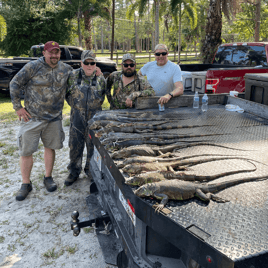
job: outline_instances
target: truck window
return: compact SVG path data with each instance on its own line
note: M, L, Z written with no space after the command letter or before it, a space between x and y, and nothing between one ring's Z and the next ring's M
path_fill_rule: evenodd
M81 60L81 58L82 50L80 50L73 48L69 48L69 50L72 55L72 59L75 60Z
M222 46L224 47L219 47L219 48L215 56L213 63L220 64L240 65L251 66L255 66L260 65L267 66L267 62L265 48L264 46Z

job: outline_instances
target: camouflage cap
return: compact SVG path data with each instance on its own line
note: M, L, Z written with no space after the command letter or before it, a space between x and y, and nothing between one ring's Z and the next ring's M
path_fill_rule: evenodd
M167 50L165 51L168 52L168 49L166 45L164 44L157 44L155 47L154 52L159 49Z
M48 51L49 52L54 49L56 49L60 50L59 44L57 42L53 41L48 41L44 46L44 50Z
M81 59L84 64L85 60L90 59L94 60L95 62L96 60L96 56L93 51L89 50L85 50L82 52Z
M126 60L130 60L135 63L136 63L134 55L133 55L129 53L125 54L124 54L122 58L122 62L123 64Z

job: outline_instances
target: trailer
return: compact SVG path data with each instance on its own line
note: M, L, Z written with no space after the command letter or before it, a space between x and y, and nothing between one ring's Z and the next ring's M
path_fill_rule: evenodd
M196 197L188 200L181 201L169 200L163 211L157 212L154 208L157 200L149 198L140 198L133 193L136 188L125 184L126 177L118 167L116 160L111 158L111 154L91 129L90 136L94 145L94 154L90 163L90 168L93 180L90 186L90 194L86 199L90 214L79 217L79 212L75 211L72 215L71 226L75 236L79 235L80 229L86 226L94 227L107 263L116 265L120 268L216 268L261 268L268 267L268 180L262 180L240 184L221 191L217 195L231 201L224 203L211 202L205 203ZM192 102L193 96L184 95L173 99L166 105L164 113L157 110L157 97L138 98L136 102L136 109L128 110L129 114L141 111L145 113L150 111L156 115L178 120L180 124L189 126L198 125L198 127L163 130L158 131L164 136L168 134L181 136L180 143L185 145L199 142L200 146L189 147L185 146L177 151L180 156L222 155L231 157L229 159L207 162L190 168L197 174L211 175L231 170L246 170L251 165L256 166L257 171L236 174L219 178L215 182L222 182L237 178L256 177L268 177L268 106L243 99L244 95L240 93L238 98L223 94L209 96L209 108L207 112L192 108ZM250 161L231 158L236 156L251 159ZM210 146L209 143L219 145L223 147ZM160 144L165 140L160 138Z

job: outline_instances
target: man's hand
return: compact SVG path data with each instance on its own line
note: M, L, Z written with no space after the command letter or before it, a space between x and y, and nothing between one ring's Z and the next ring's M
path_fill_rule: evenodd
M131 99L127 98L125 104L127 105L125 106L132 107L133 103Z
M24 109L26 108L21 108L20 110L16 111L16 112L18 116L20 121L21 121L21 118L26 122L30 121L29 120L30 117L31 119L31 115Z
M168 102L171 98L172 97L168 94L165 95L161 97L160 98L157 103L162 105L166 103L168 103Z
M102 74L104 73L102 73L100 68L98 67L96 67L96 76L104 75Z

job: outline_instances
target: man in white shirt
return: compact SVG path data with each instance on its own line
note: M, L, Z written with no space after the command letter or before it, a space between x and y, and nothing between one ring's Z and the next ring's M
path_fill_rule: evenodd
M168 49L166 45L162 44L158 44L155 48L154 53L155 57L155 61L146 63L139 71L139 74L147 76L147 79L153 88L155 92L156 96L161 96L157 103L164 104L168 102L172 97L179 96L183 94L183 86L182 81L181 70L179 66L172 62L168 60Z

